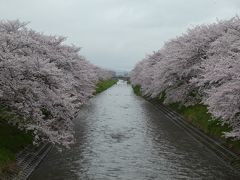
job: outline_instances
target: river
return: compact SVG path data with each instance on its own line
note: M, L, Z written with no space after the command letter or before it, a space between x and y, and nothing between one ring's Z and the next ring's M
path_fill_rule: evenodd
M130 85L123 81L119 81L118 84L91 99L89 103L83 107L75 121L75 132L76 142L71 148L60 152L55 149L52 150L46 158L32 174L29 179L32 180L150 180L154 179L158 180L177 179L198 179L215 180L227 179L234 180L240 179L239 175L204 146L176 125L166 116L143 98L135 96Z

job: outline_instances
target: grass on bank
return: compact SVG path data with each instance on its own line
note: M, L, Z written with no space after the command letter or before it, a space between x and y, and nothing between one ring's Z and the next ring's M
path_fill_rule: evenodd
M236 153L240 154L240 141L237 141L230 138L226 138L223 136L224 132L228 132L232 130L231 129L227 124L222 125L222 123L217 119L213 119L211 115L208 111L207 106L202 104L198 104L191 106L187 107L178 102L174 102L176 103L167 104L168 107L182 115L188 122L192 124L196 127L201 130L206 134L215 139L219 140L224 143L223 144ZM141 87L139 86L135 86L134 85L133 90L136 95L141 96ZM159 103L163 103L165 99L165 92L161 93L158 99Z
M2 106L0 106L0 177L2 177L6 174L11 172L12 171L16 168L15 159L16 153L17 153L22 150L25 146L31 143L32 143L32 136L28 133L21 131L14 126L8 124L7 121L8 119L13 118L13 117L10 112L6 107Z
M96 87L96 91L95 94L98 94L104 91L112 86L117 83L118 80L114 79L108 79L110 80L100 81L98 82Z
M233 151L238 154L240 153L240 141L234 140L230 138L225 138L224 136L224 132L230 132L231 130L231 126L230 128L227 124L223 124L217 119L213 119L210 113L208 113L208 110L206 105L200 104L195 105L186 107L187 106L182 105L179 103L173 103L166 105L177 112L182 115L185 119L196 127L200 129L206 134L213 138L221 141L226 146Z
M141 92L141 86L137 85L136 86L132 86L134 92L137 96L141 96L142 95Z

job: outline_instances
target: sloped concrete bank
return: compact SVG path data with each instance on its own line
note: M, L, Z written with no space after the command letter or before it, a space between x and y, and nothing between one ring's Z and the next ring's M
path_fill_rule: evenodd
M240 171L240 156L237 154L231 151L223 145L223 143L214 139L210 137L194 126L188 122L179 114L168 107L162 104L158 101L153 99L151 99L144 97L147 101L154 105L157 109L161 111L172 121L178 126L185 130L188 134L203 144L217 155L217 157L227 163L233 168L238 171Z
M49 153L53 146L49 143L42 143L38 146L30 145L17 154L16 161L17 167L16 171L7 177L7 179L20 180L26 180L34 170L40 163L48 153Z

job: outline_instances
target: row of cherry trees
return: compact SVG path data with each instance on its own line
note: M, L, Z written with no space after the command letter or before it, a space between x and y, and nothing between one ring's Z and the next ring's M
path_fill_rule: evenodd
M39 33L26 27L26 24L18 21L0 21L0 101L1 105L8 107L12 110L15 118L11 118L8 122L18 126L19 128L32 131L35 136L35 140L46 140L53 143L65 146L69 146L74 141L72 120L75 116L79 108L91 97L94 92L97 81L111 78L113 72L102 69L93 65L87 61L84 57L79 55L80 48L74 46L64 45L65 38L57 36L50 36Z
M136 65L131 74L131 81L133 85L140 85L143 95L154 97L158 97L164 92L166 98L164 103L179 102L187 106L201 103L207 105L210 113L216 118L221 119L222 123L226 123L230 125L233 130L225 135L228 137L234 137L240 140L240 17L235 17L226 21L220 21L214 24L197 26L189 30L185 33L165 43L161 49L148 56Z
M116 77L116 72L109 70L105 69L95 66L95 72L96 72L98 76L97 76L99 81L103 81L113 78L115 75Z

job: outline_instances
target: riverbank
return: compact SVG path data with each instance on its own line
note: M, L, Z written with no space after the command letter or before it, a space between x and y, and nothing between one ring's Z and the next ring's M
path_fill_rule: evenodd
M16 126L11 125L7 123L7 119L8 120L12 118L15 118L11 113L9 109L4 106L0 106L0 179L5 179L12 174L18 174L19 169L17 165L16 157L17 153L21 151L27 146L31 144L32 144L33 138L30 133L27 133L24 131L19 130ZM117 80L113 80L111 79L109 80L101 81L97 84L96 89L96 94L98 94L104 91L109 88L115 84L116 84Z
M13 117L7 108L1 106L0 109L0 177L3 179L8 176L14 173L16 173L17 169L16 158L16 154L22 150L23 148L32 143L32 136L28 133L21 131L15 126L14 126L7 124L7 120Z
M115 84L116 84L118 80L114 79L110 79L108 80L100 81L97 83L95 95L100 93L106 90L111 87Z
M226 124L222 125L219 120L215 119L212 118L211 114L209 114L207 110L207 106L200 104L195 105L187 107L181 104L176 102L177 103L165 104L164 103L165 106L181 115L185 121L192 125L204 133L211 138L217 141L223 146L225 147L232 152L238 155L240 154L240 141L234 140L230 138L225 138L224 136L224 132L228 132L232 129L227 125ZM163 93L157 98L153 99L155 103L162 105L165 98ZM134 92L137 96L142 96L141 92L141 88L140 86L136 86L132 88Z

